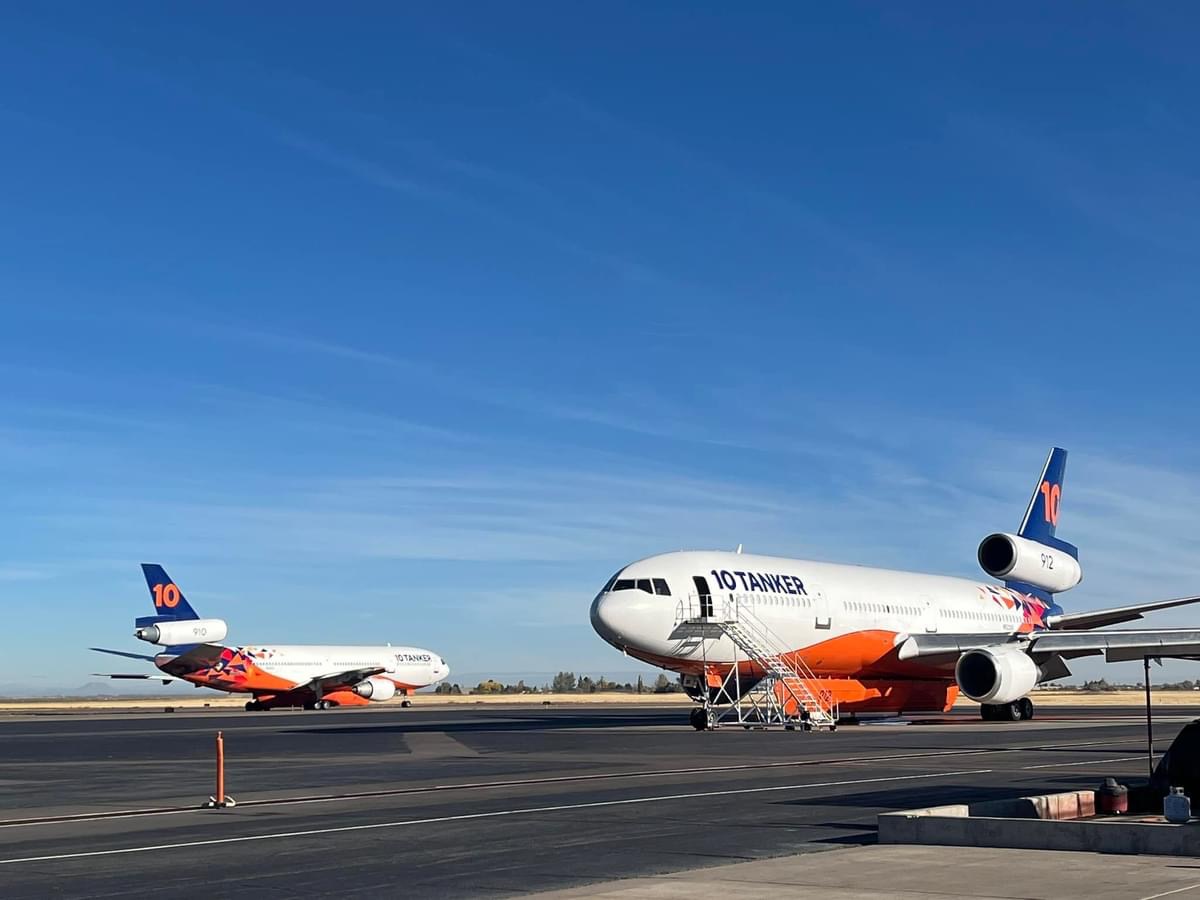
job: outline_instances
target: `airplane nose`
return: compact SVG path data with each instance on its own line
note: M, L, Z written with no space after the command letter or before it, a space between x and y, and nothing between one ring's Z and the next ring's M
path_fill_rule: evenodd
M654 596L625 591L618 593L603 593L597 596L591 607L590 616L593 627L600 636L611 643L624 646L634 642L639 636L645 641L649 621L653 616Z

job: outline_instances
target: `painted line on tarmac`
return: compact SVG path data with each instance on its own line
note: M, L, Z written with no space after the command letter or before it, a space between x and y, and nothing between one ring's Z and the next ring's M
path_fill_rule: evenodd
M1154 894L1139 899L1141 900L1156 900L1163 897L1174 895L1200 888L1200 883L1190 885Z
M1045 769L1072 766L1095 765L1109 763L1135 761L1145 760L1147 757L1144 755L1095 760L1087 760L1071 762L1062 762L1045 764L1033 765L1023 767L1024 770ZM1152 758L1156 759L1161 755L1155 754Z
M1109 745L1113 742L1097 740L1044 746L1024 747L961 749L909 754L899 754L745 764L627 772L582 774L540 778L430 785L421 787L388 789L346 793L258 799L242 801L238 807L297 805L426 794L458 790L476 790L606 780L651 778L671 776L862 763L892 762L990 754L1036 752L1100 745ZM15 820L0 820L0 829L117 819L185 814L202 810L197 806L180 807L157 807L27 818Z
M0 865L79 859L177 849L213 846L404 827L609 807L658 803L693 799L886 783L986 774L992 773L991 768L875 778L698 792L493 811L365 824L229 837L144 846L5 859L0 859Z

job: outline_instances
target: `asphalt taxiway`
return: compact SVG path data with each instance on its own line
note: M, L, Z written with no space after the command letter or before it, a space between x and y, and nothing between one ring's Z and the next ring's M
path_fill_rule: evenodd
M1133 780L1146 775L1145 730L1138 708L1044 709L1032 723L983 723L970 710L932 719L842 727L834 734L742 731L694 732L676 707L383 708L324 712L209 713L25 716L0 719L0 894L6 897L141 895L214 896L248 888L288 896L375 896L403 891L416 897L509 895L872 842L878 811L1091 786L1107 775ZM239 806L216 811L196 808L213 792L214 736L225 735L227 788ZM1158 753L1200 710L1172 708L1155 716Z

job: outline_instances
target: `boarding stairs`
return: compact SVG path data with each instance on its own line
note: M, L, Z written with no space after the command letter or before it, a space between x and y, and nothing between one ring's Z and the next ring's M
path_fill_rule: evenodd
M738 724L744 728L835 729L839 717L836 694L825 688L797 651L792 650L753 610L750 597L729 593L725 595L691 595L679 601L676 614L676 635L696 641L704 667L704 713L708 730L724 724ZM709 659L714 643L726 637L735 649L731 665L727 657L717 662ZM757 683L751 680L760 673Z

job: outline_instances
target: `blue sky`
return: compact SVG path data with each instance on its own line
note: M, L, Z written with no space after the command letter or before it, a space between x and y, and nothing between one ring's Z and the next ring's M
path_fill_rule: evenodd
M1195 592L1200 586L1200 420L1195 412L1200 160L1194 8L1095 4L762 6L746 14L716 3L369 6L335 17L321 4L8 6L0 15L0 594L7 624L0 682L78 683L99 665L84 646L130 646L129 621L149 604L135 564L161 560L201 610L230 619L233 640L407 641L437 648L461 671L629 670L587 625L590 596L625 561L677 547L720 546L973 575L979 537L1017 523L1047 445L1071 448L1061 534L1081 544L1087 580L1064 603L1082 609Z

